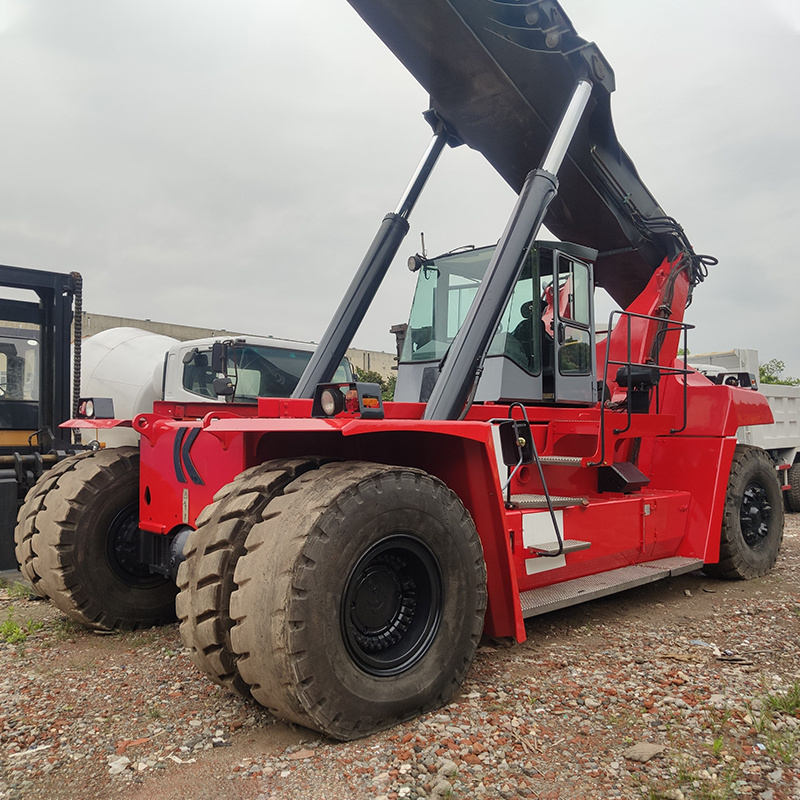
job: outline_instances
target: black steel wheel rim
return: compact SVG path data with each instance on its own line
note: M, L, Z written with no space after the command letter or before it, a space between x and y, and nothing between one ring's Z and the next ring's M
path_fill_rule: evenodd
M771 510L771 504L765 488L760 483L752 482L744 489L740 510L740 523L743 537L745 542L749 547L754 548L761 544L767 537L769 533Z
M409 535L396 535L384 539L364 553L351 571L345 584L340 619L343 638L350 656L359 668L374 676L393 676L408 670L421 659L431 646L441 622L443 599L441 570L435 557L421 541Z
M113 573L126 584L139 588L148 588L164 582L164 578L152 574L140 558L140 534L138 524L138 503L134 502L127 505L119 511L109 525L106 537L106 558Z

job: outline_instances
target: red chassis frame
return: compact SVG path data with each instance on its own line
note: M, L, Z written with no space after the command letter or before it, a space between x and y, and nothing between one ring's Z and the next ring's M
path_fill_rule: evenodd
M460 498L472 516L482 541L487 568L489 605L486 617L487 634L526 639L518 594L533 588L670 556L694 557L710 563L718 559L719 537L726 486L739 425L770 420L769 408L757 393L736 387L717 386L690 379L690 414L683 434L670 434L676 414L644 414L635 416L632 427L617 441L640 439L639 468L652 479L648 487L632 494L597 491L596 466L549 466L548 489L554 495L582 495L590 502L563 510L563 538L590 541L591 548L566 555L566 566L529 574L525 563L535 556L523 546L523 514L548 514L540 510L507 509L501 490L501 464L490 420L508 416L508 406L475 405L465 421L422 422L423 404L386 403L384 420L310 419L311 400L260 399L257 417L249 418L214 410L201 419L173 418L168 404L157 404L152 414L137 416L133 427L141 433L140 524L144 530L167 535L184 525L194 526L196 518L218 490L243 470L272 458L314 455L421 468L444 481ZM571 409L532 407L528 411L540 455L560 455L583 448L586 461L592 461L586 445L597 442L601 408ZM537 470L525 465L512 480L511 494L541 493Z

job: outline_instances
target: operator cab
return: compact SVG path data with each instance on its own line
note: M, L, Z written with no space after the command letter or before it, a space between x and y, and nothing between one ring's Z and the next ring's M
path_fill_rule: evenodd
M597 402L592 265L598 251L570 243L537 242L528 254L510 300L489 347L475 395L476 402L515 402L554 404L593 404ZM399 364L395 400L427 402L439 375L440 365L464 321L494 253L494 246L456 251L434 258L419 260L418 281Z

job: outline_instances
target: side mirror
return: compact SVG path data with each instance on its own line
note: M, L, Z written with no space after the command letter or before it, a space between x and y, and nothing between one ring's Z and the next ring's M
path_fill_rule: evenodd
M216 342L212 345L211 358L211 368L214 373L223 375L227 375L228 350L228 346L227 342Z
M231 379L227 377L218 377L214 379L212 384L215 394L218 396L230 397L234 394L235 388Z
M195 347L188 351L184 354L182 359L182 363L186 365L190 364L198 354L198 348Z

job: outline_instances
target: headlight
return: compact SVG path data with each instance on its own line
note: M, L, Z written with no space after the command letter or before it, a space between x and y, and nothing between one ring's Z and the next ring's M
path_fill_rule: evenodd
M80 418L93 419L114 419L113 399L109 398L80 398L78 402L77 416Z
M338 388L330 388L325 390L321 393L320 400L321 408L325 415L330 416L334 416L342 411L343 405L342 395Z
M312 417L338 417L344 412L354 417L358 416L363 419L383 419L384 415L380 386L377 384L361 382L334 384L320 384L316 388L312 406Z

